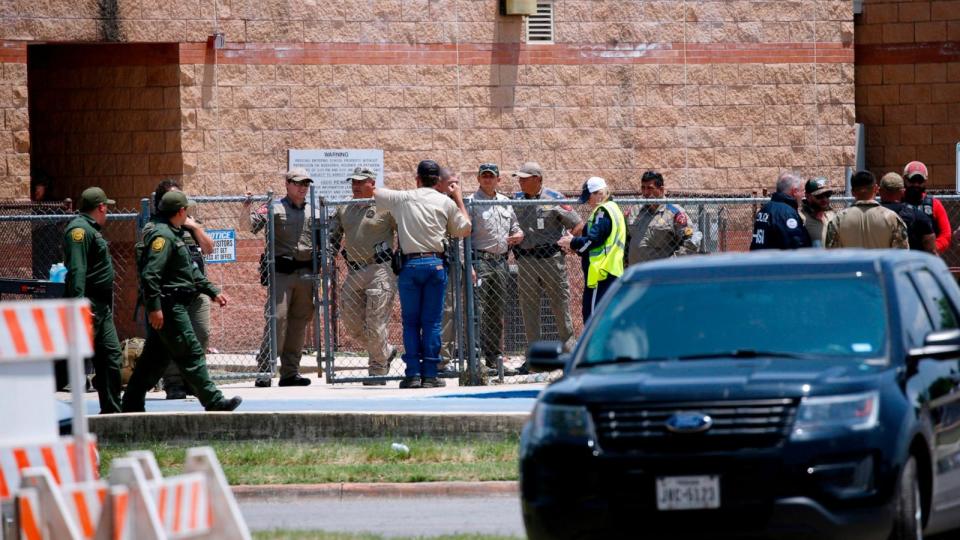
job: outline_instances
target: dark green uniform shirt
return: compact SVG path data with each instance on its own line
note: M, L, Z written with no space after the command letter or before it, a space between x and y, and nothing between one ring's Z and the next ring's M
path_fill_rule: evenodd
M80 214L68 223L64 241L64 262L67 272L65 287L67 297L89 297L108 301L112 294L115 274L107 241L100 232L101 227L93 218L86 214Z
M184 241L184 230L171 226L167 221L161 221L155 224L155 231L144 239L145 260L140 277L145 306L148 311L155 311L161 309L161 296L185 296L191 292L198 292L213 298L219 295L220 291L208 280L193 262L189 251Z

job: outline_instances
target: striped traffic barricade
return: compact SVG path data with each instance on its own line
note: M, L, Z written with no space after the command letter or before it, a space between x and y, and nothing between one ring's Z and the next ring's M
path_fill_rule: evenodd
M56 484L66 484L79 482L80 478L74 439L70 437L64 437L53 443L6 447L0 447L0 501L9 499L16 493L21 483L22 470L32 467L44 467L49 470ZM91 436L87 444L88 449L83 455L94 477L97 477L98 462L95 438Z

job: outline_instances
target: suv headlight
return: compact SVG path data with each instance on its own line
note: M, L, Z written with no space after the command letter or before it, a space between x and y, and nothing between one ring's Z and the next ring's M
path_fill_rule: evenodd
M566 440L571 442L582 441L595 441L595 428L591 417L586 407L580 406L574 406L558 405L540 402L536 406L532 414L531 438L538 441L549 440Z
M805 440L852 431L861 431L874 428L878 424L879 408L879 392L873 391L865 393L839 396L809 397L803 398L798 409L797 416L791 436L791 440Z

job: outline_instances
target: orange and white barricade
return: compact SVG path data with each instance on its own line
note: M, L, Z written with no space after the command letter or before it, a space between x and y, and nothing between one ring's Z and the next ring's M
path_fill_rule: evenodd
M118 512L118 505L112 502L111 517L115 540L164 540L170 538L193 538L209 540L249 540L251 536L213 450L207 446L188 449L184 475L162 478L152 452L133 452L113 462L110 479L111 485L124 487L130 492L125 512Z
M8 499L16 493L21 483L22 470L33 467L44 467L49 470L56 485L79 482L79 469L76 459L75 444L72 437L63 437L52 443L13 447L0 447L0 501ZM95 479L97 475L97 466L96 441L92 436L88 442L88 450L84 455Z
M97 462L95 439L88 433L83 397L85 386L83 359L93 354L90 304L84 299L0 303L0 413L17 411L4 416L4 429L0 434L0 540L4 540L4 518L15 517L17 537L24 540L166 540L170 539L247 540L251 537L214 452L207 447L189 449L183 475L163 478L151 452L134 452L113 462L109 481L96 480ZM73 410L73 438L58 436L52 359L68 358ZM13 502L13 516L3 515L4 502Z

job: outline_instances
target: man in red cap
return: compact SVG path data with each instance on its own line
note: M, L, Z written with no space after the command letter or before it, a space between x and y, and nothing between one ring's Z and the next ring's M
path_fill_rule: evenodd
M952 236L952 231L946 211L941 201L925 193L925 184L928 177L928 169L922 162L912 161L905 166L903 176L906 182L906 190L904 201L919 208L925 214L931 218L936 236L936 245L937 253L942 253L949 248Z

